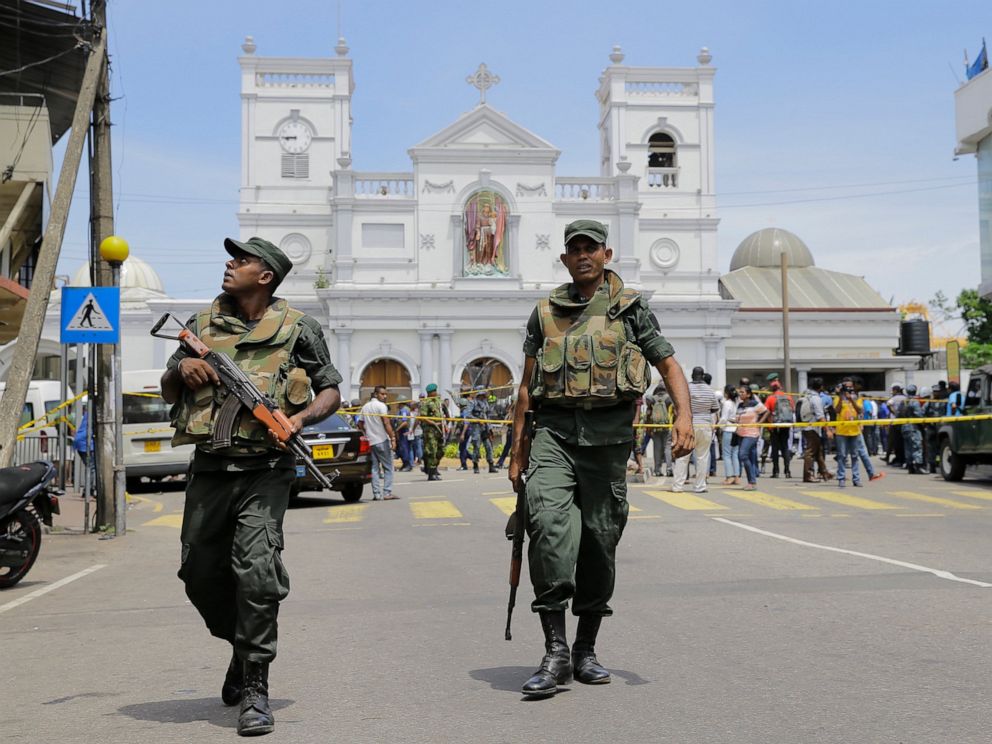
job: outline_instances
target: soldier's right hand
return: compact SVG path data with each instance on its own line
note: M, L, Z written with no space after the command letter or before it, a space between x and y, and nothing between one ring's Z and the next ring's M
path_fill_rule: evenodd
M196 390L205 385L210 384L220 385L220 379L215 370L204 360L190 357L186 357L179 362L178 369L179 373L184 385L192 390Z

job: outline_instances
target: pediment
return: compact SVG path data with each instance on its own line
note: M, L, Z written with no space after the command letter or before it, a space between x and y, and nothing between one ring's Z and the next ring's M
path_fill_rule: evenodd
M450 125L412 148L410 152L441 149L462 150L542 150L557 153L557 149L551 144L487 105L481 104L471 111L463 115Z

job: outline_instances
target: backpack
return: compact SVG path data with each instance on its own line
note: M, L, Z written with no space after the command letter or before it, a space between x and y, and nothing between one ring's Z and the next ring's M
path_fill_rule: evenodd
M816 421L815 408L814 403L809 399L813 396L819 397L819 393L812 391L805 394L801 412L801 421L805 423L812 423Z
M796 419L791 400L788 395L781 394L775 397L775 404L773 412L773 423L794 423Z
M650 415L650 422L653 424L666 424L670 423L669 407L665 399L655 400L651 408Z

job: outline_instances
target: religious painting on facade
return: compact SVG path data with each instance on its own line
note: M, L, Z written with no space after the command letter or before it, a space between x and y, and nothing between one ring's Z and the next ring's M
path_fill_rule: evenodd
M472 195L466 204L464 213L465 247L464 263L466 276L509 276L507 252L507 230L509 211L506 201L494 191L479 191Z

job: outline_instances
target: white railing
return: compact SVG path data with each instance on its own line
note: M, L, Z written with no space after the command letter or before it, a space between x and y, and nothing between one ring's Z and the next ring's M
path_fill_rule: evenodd
M650 81L626 81L626 92L631 95L652 95L675 96L692 96L698 94L698 85L694 83Z
M561 201L609 201L617 199L617 192L616 181L611 178L580 178L562 177L555 180L555 199Z
M256 84L260 87L321 88L329 88L334 86L336 76L332 73L292 73L270 72L258 72L256 76Z
M416 198L413 175L408 173L366 173L364 174L356 174L354 181L354 193L357 198L373 198L412 199Z
M647 187L652 188L662 189L665 188L677 188L678 184L678 167L674 168L648 168L647 173Z

